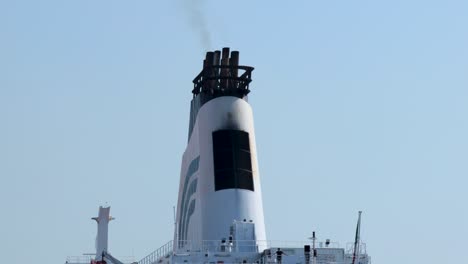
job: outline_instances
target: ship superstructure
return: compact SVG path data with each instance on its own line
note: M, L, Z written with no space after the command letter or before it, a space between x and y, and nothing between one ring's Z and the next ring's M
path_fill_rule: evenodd
M173 240L139 261L138 264L174 263L270 263L345 264L370 264L370 258L366 252L365 244L360 241L360 213L354 242L343 248L328 239L319 243L314 231L309 241L281 243L268 242L265 229L262 198L252 109L248 102L248 97L253 67L239 65L239 52L224 49L206 53L202 71L194 80L193 97L190 106L190 115L187 146L182 158L175 228ZM96 252L94 263L122 263L107 252L107 222L111 219L107 210L105 226L99 225ZM99 238L105 235L105 239Z

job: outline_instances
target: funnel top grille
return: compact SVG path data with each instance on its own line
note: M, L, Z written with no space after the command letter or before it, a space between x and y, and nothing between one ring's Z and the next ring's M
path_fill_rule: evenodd
M249 66L245 66L239 65L239 51L233 51L229 52L229 48L223 48L222 50L210 51L206 53L206 57L204 61L202 70L193 81L194 85L192 92L194 96L203 95L207 97L204 101L221 96L235 96L241 98L245 97L250 92L249 85L252 80L251 78L251 74L254 68Z

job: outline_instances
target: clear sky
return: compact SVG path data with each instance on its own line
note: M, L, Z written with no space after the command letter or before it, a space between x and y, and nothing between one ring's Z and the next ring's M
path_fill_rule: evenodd
M468 0L442 0L311 0L307 1L73 0L12 1L2 0L0 6L0 248L3 263L63 263L67 256L93 252L96 226L90 218L97 215L98 206L108 203L116 220L110 224L110 251L117 256L135 255L136 261L173 238L173 207L176 203L181 159L186 144L192 80L200 71L205 50L229 46L240 51L241 63L254 66L250 98L254 113L268 238L274 240L304 240L315 229L321 241L327 238L344 243L353 241L357 211L363 209L362 236L375 264L410 263L468 263L466 251L468 232L468 120Z

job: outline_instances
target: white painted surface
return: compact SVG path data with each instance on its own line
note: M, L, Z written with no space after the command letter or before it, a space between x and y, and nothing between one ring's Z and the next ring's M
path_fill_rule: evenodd
M104 251L108 252L108 226L109 222L114 219L110 216L110 207L104 207L100 206L99 208L98 217L91 218L97 222L97 226L96 249L96 259L101 259L102 253Z
M188 184L196 179L198 180L197 191L192 197L196 202L195 212L191 217L186 240L194 241L219 240L229 237L230 227L234 220L253 220L256 240L266 240L262 199L257 157L252 109L246 101L236 97L224 96L213 99L202 106L198 113L196 122L186 150L183 156L180 185L177 219L179 226L182 221L180 212L182 196L181 191L184 187L186 175L190 162L200 155L198 171L191 178ZM213 132L222 129L231 129L244 131L249 133L250 149L252 160L252 169L254 185L254 191L239 189L228 189L215 192L212 136ZM178 234L179 239L181 234Z

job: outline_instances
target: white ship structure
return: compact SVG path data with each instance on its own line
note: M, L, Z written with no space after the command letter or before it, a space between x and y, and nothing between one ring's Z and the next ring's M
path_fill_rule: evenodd
M239 52L224 48L206 54L202 70L194 80L193 97L191 102L188 141L182 160L174 236L173 240L137 262L119 260L111 255L108 250L107 234L110 217L110 207L100 207L98 218L92 218L98 222L98 233L96 241L96 253L91 256L68 257L67 264L89 263L96 264L110 263L114 264L131 263L143 264L196 263L226 263L345 264L370 264L371 260L367 254L365 244L360 241L361 211L359 215L354 242L342 247L328 239L319 242L314 231L309 241L287 242L275 243L267 239L265 224L252 109L248 102L249 88L253 67L239 65Z

